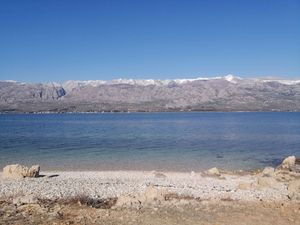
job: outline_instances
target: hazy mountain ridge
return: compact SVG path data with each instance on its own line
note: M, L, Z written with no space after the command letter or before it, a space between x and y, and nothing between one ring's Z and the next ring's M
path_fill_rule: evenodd
M224 77L168 80L149 80L120 79L109 81L96 80L94 81L68 81L61 84L55 83L37 84L23 83L11 81L0 81L0 112L90 112L113 111L223 111L300 111L300 80L260 79L244 79L230 75Z

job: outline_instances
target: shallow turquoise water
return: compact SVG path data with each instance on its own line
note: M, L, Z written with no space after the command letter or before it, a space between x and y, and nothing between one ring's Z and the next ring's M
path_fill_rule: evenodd
M201 170L214 166L226 169L252 169L269 165L276 166L285 156L294 154L300 157L300 113L277 112L265 113L212 113L129 113L79 114L34 114L0 115L0 167L13 163L32 164L40 164L42 169L53 170L162 170L182 171Z

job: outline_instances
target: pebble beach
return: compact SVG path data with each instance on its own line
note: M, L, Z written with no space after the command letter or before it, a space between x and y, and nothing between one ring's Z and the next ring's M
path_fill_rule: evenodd
M269 167L259 170L250 172L238 171L224 171L217 168L212 168L206 171L176 172L144 171L41 171L37 164L29 168L18 165L7 166L0 175L0 224L148 224L157 225L163 223L170 224L238 224L242 221L246 224L252 225L257 224L300 224L300 162L293 155L284 160L277 168ZM29 172L25 177L19 178L16 170L11 169L15 168Z
M29 194L41 198L52 199L65 198L84 195L93 198L106 198L119 197L123 195L133 195L144 192L148 186L153 186L180 195L189 196L202 199L217 200L228 198L235 200L249 200L253 201L262 199L265 200L288 200L287 184L283 182L278 182L274 187L256 188L250 188L247 190L241 190L238 186L242 183L249 184L257 182L257 176L249 175L234 175L224 174L220 176L206 176L200 173L184 173L168 172L164 173L129 171L118 171L90 172L45 172L38 178L25 178L21 180L13 180L1 179L0 186L0 197L17 196L23 194Z

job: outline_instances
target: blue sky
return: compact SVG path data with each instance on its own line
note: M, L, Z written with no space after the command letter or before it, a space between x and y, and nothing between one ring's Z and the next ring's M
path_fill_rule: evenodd
M126 0L84 0L80 1L72 0L19 0L0 0L0 80L13 80L33 82L98 79L108 80L118 78L138 78L143 79L192 78L202 76L212 76L225 75L230 73L244 77L275 76L286 78L300 78L300 1L284 0L225 0L213 0L201 1L183 0L179 1L173 0L140 0L136 1Z

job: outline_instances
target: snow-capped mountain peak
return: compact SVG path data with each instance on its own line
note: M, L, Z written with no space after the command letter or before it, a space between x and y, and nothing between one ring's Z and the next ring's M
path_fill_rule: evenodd
M77 81L69 80L71 81L66 81L63 86L69 89L75 88L75 87L87 85L95 87L102 85L122 84L137 85L141 86L156 85L160 86L165 85L169 85L170 83L174 83L179 85L188 83L196 81L206 81L211 80L224 79L232 83L236 83L239 80L241 80L241 78L229 74L229 75L222 77L202 77L186 79L167 79L163 80L157 79L123 79L121 78L108 81L102 80L93 80L81 81Z
M239 81L237 80L241 80L241 78L233 75L231 74L227 74L229 75L224 76L224 79L228 81L228 82L235 83L235 84Z

